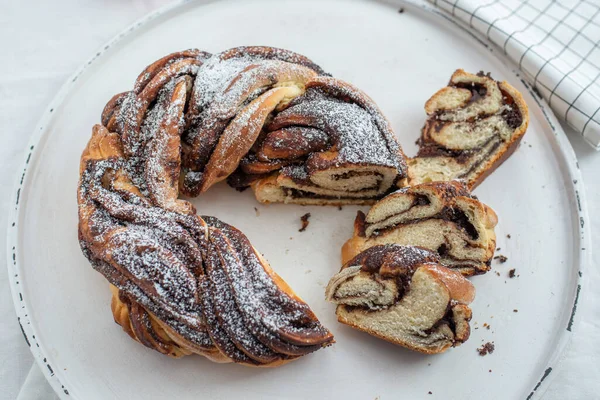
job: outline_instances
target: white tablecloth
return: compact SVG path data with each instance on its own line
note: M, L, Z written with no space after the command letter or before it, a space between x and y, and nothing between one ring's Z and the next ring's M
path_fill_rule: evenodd
M130 23L161 5L159 0L123 0L119 1L79 0L50 1L33 0L28 2L13 2L5 1L0 4L0 142L0 253L0 266L6 261L5 238L8 206L17 171L21 163L25 147L40 115L65 79L98 48ZM578 309L580 320L564 360L552 373L556 375L546 395L546 399L600 399L600 290L600 251L595 251L593 264L586 272L586 281ZM5 269L0 271L0 377L0 399L51 399L54 395L36 366L20 331L13 308ZM572 132L569 136L578 156L584 179L594 242L600 240L600 180L597 175L600 170L600 155L585 144L580 136Z

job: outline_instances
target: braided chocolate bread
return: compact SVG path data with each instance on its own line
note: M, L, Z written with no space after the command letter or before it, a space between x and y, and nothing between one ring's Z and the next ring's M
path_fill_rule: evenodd
M467 340L470 334L471 309L467 306L474 299L475 290L472 284L460 274L442 266L438 255L434 252L418 247L388 244L370 247L346 263L338 274L331 278L326 290L326 299L337 304L336 313L340 322L383 339L410 349L429 354L440 353Z
M401 189L385 197L374 205L365 216L360 210L355 221L354 236L345 243L342 249L342 262L345 263L369 247L384 244L397 244L423 247L438 253L441 258L440 262L447 267L458 271L465 275L481 274L489 270L495 247L496 240L494 229L497 223L497 216L491 208L477 200L466 188L463 184L457 181L427 183Z
M417 156L409 160L409 184L414 185L421 183L459 179L464 181L471 190L479 184L516 150L528 126L528 108L521 95L516 89L506 82L497 82L488 75L481 73L474 75L459 69L452 76L448 85L433 95L425 104L425 111L429 117L424 126L419 141L419 150Z
M333 343L333 335L321 325L312 311L270 267L240 231L213 217L198 216L193 206L179 195L196 196L226 178L236 189L252 186L259 201L310 204L363 204L381 197L407 176L404 156L389 125L372 100L351 85L331 77L306 57L286 50L264 47L239 47L214 55L196 50L173 53L148 66L137 78L133 90L114 96L106 106L81 159L79 192L79 235L82 250L92 264L111 283L113 317L130 336L147 347L175 357L196 353L218 362L234 362L252 366L276 366Z
M527 110L519 94L507 84L458 71L453 75L452 86L435 94L426 107L431 117L422 133L420 154L411 160L411 172L388 121L368 96L348 83L332 77L306 57L289 51L267 47L239 47L214 55L196 49L169 54L144 69L130 91L118 94L108 102L81 158L78 195L80 244L85 257L111 283L113 319L137 342L173 358L197 353L217 362L233 362L251 366L277 366L334 343L333 335L320 323L312 311L270 267L241 231L213 217L197 215L194 206L179 195L196 196L223 180L239 190L251 187L259 201L305 204L371 204L380 200L367 215L358 214L355 237L344 245L344 259L353 259L329 286L329 298L339 303L338 316L345 322L420 351L437 353L468 338L469 307L474 292L459 273L443 268L440 263L468 275L487 271L493 253L495 214L458 183L421 184L385 196L406 183L409 174L412 183L463 178L472 188L513 149L527 127ZM366 307L395 309L404 319L424 312L422 324L414 329L405 324L393 329L373 327L367 319L384 314L366 312ZM374 297L363 296L362 287L371 290L381 284L381 293ZM436 303L434 309L420 307L429 301ZM396 243L431 249L404 248Z

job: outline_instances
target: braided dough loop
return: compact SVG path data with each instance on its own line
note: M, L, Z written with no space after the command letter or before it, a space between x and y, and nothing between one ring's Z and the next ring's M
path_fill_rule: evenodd
M274 180L278 192L295 189L294 200L308 203L321 197L326 202L367 202L383 194L406 176L404 156L385 118L370 99L354 87L331 77L306 57L285 50L263 47L242 47L214 55L194 49L171 54L148 66L136 80L133 90L115 95L106 105L80 160L79 212L79 237L82 250L95 269L104 275L111 285L113 317L128 335L145 346L175 358L197 353L217 362L234 362L252 366L278 366L333 343L333 335L321 325L312 311L270 267L240 231L213 217L198 216L192 204L180 198L180 194L196 195L232 175L246 186ZM303 118L313 122L297 122Z

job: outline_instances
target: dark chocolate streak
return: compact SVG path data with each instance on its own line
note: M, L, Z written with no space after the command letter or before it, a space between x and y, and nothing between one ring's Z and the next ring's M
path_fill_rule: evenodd
M375 172L374 173L369 171L349 171L340 174L336 174L332 175L332 178L337 181L338 180L343 180L348 179L354 177L371 176L371 175L375 176L381 180L383 177L383 175L379 173Z
M283 188L286 195L294 198L309 198L318 199L341 200L345 200L349 198L335 196L321 195L297 189L289 188ZM392 191L389 191L377 197L370 196L360 197L353 198L359 200L357 199L374 200L372 201L378 200L384 197ZM364 192L374 189L372 188L366 188L361 190L353 192L354 193Z
M497 150L500 145L502 141L498 139L492 146L486 154L481 157L475 162L471 166L468 170L459 176L457 177L460 179L465 178L474 171L490 156ZM486 142L486 146L492 139L496 139L500 138L496 135L491 137L489 141Z
M453 87L466 89L471 91L471 98L469 99L468 104L478 101L480 98L484 97L487 93L487 89L484 85L477 83L457 83L459 84L453 85Z
M505 109L501 115L512 129L516 129L521 126L523 122L523 118L518 106L511 95L501 89L501 94L502 92L504 102L509 105L510 105L510 109Z
M372 235L376 236L382 233L393 230L400 225L414 224L431 219L440 219L454 223L460 228L467 233L472 240L476 240L479 238L479 234L477 230L462 210L457 209L450 207L444 207L439 213L430 217L416 219L399 224L394 224L381 229L375 230Z

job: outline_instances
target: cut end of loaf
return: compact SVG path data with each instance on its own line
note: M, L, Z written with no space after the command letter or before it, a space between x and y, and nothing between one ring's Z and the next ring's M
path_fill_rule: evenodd
M471 283L459 274L438 264L439 258L435 253L411 246L385 245L373 247L360 254L346 264L339 273L330 280L326 292L327 299L337 305L336 314L340 322L395 344L417 351L428 354L440 353L460 344L468 339L470 332L469 322L471 318L471 311L468 305L474 298L475 291Z

